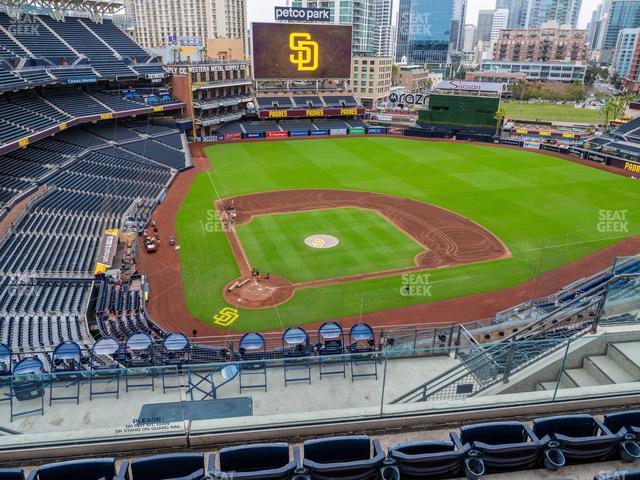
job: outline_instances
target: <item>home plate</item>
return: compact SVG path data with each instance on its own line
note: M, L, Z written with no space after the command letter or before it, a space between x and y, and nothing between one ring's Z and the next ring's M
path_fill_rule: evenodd
M339 244L339 240L335 237L330 235L320 234L316 234L307 237L304 241L306 245L312 248L324 249L333 248Z

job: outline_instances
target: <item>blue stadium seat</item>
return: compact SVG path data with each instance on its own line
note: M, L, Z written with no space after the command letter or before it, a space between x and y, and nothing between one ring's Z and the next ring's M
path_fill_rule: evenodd
M567 415L541 418L533 420L533 432L546 447L545 454L548 468L554 468L556 464L563 467L562 456L566 459L566 464L602 461L611 456L618 446L620 440L619 436L614 434L599 420L589 415ZM563 454L558 455L559 450Z
M373 479L377 477L379 468L385 458L385 454L382 449L378 440L371 441L368 436L346 436L304 441L304 458L303 462L304 468L308 470L314 479L323 480L336 479L362 480Z
M400 479L424 479L453 477L461 471L464 459L469 448L458 448L453 441L417 441L397 444L389 448L388 458L394 461L400 473Z
M484 470L488 473L494 473L527 469L534 467L541 457L543 445L529 427L519 422L495 422L463 426L460 430L460 437L453 432L452 437L459 450L465 449L480 453L479 459L484 465Z
M289 446L285 443L273 443L271 444L258 444L224 448L219 451L219 468L214 468L214 455L210 460L210 471L215 479L224 479L231 478L241 480L288 479L299 465L299 451L294 448L294 460L290 459Z
M5 468L0 470L0 480L24 480L25 478L23 469L19 468Z
M140 458L132 461L130 467L130 474L127 476L121 476L116 480L200 480L205 478L205 467L204 454L200 453L174 453Z
M120 466L119 472L116 471L116 462L114 458L100 458L98 459L74 460L48 464L40 467L29 475L29 480L69 480L73 479L92 480L112 479L117 476L118 479L122 478L126 478L124 473L129 463L125 462Z

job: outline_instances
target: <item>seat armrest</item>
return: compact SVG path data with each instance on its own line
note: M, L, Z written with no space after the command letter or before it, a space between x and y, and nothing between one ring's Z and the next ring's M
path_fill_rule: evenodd
M211 453L208 458L207 467L207 473L211 475L212 475L215 470L216 457L216 453Z
M129 462L127 461L123 461L118 470L118 474L117 475L116 480L129 480L129 470L128 472Z
M533 429L529 426L525 424L523 424L524 429L525 431L528 435L531 440L531 441L540 443L540 440L533 431Z
M302 469L303 467L303 463L301 459L301 456L300 447L295 447L294 446L293 451L294 462L296 466L296 470L298 469Z
M603 421L595 417L594 418L594 423L600 428L603 435L612 435L613 433L606 426Z
M386 458L386 453L383 449L382 447L379 439L375 439L374 441L373 439L374 452L374 456L376 457L380 455L381 455Z
M465 446L463 446L460 438L456 432L450 432L450 437L452 441L458 450L463 450Z

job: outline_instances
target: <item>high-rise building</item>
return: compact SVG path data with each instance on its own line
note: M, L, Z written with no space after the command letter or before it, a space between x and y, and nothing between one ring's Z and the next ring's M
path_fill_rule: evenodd
M529 0L527 10L525 24L525 28L539 28L544 24L550 22L556 22L561 25L567 25L576 28L582 2L582 0Z
M494 10L479 10L478 17L476 32L476 42L480 41L487 42L491 40L491 35L493 24Z
M526 20L526 16L528 4L528 0L496 0L496 9L505 9L509 10L508 28L524 28Z
M440 70L448 70L451 63L452 54L459 51L462 47L463 25L466 12L466 0L400 0L398 26L396 59L400 60L405 57L410 64L426 64Z
M551 23L537 29L509 29L501 31L495 43L494 48L493 60L498 61L516 62L520 61L543 62L583 62L586 56L585 30L576 29Z
M605 24L603 28L603 37L600 50L600 61L605 64L610 63L613 52L615 48L620 30L627 28L640 28L640 0L613 0L609 9L606 15Z
M633 55L629 72L623 80L626 88L632 92L636 92L640 91L640 41L638 41Z
M492 23L490 40L493 41L497 39L500 31L506 29L508 24L509 13L509 9L496 9L494 13Z
M158 48L166 46L170 41L170 36L191 37L200 40L203 46L208 38L241 38L246 45L246 0L191 0L187 2L180 0L126 0L125 5L127 14L134 18L134 34L138 42L146 48Z
M467 53L473 52L474 46L475 48L476 29L475 25L468 24L464 26L463 43L462 51Z
M392 44L392 22L393 0L374 0L375 14L375 27L374 46L373 55L387 57L391 56Z
M352 49L354 53L373 54L376 49L376 5L379 0L292 0L292 7L313 8L330 8L330 21L335 24L352 25L353 29ZM389 25L391 16L389 13Z
M632 28L626 28L619 31L618 38L611 62L611 66L620 77L625 77L629 75L640 35L640 28L630 29Z

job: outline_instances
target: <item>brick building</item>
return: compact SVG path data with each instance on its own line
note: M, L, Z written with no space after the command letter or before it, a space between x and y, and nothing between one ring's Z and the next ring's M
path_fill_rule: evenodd
M542 62L566 61L571 62L584 61L586 56L586 31L558 25L547 25L539 29L507 29L501 31L495 43L493 60L500 61L517 62L521 61Z

